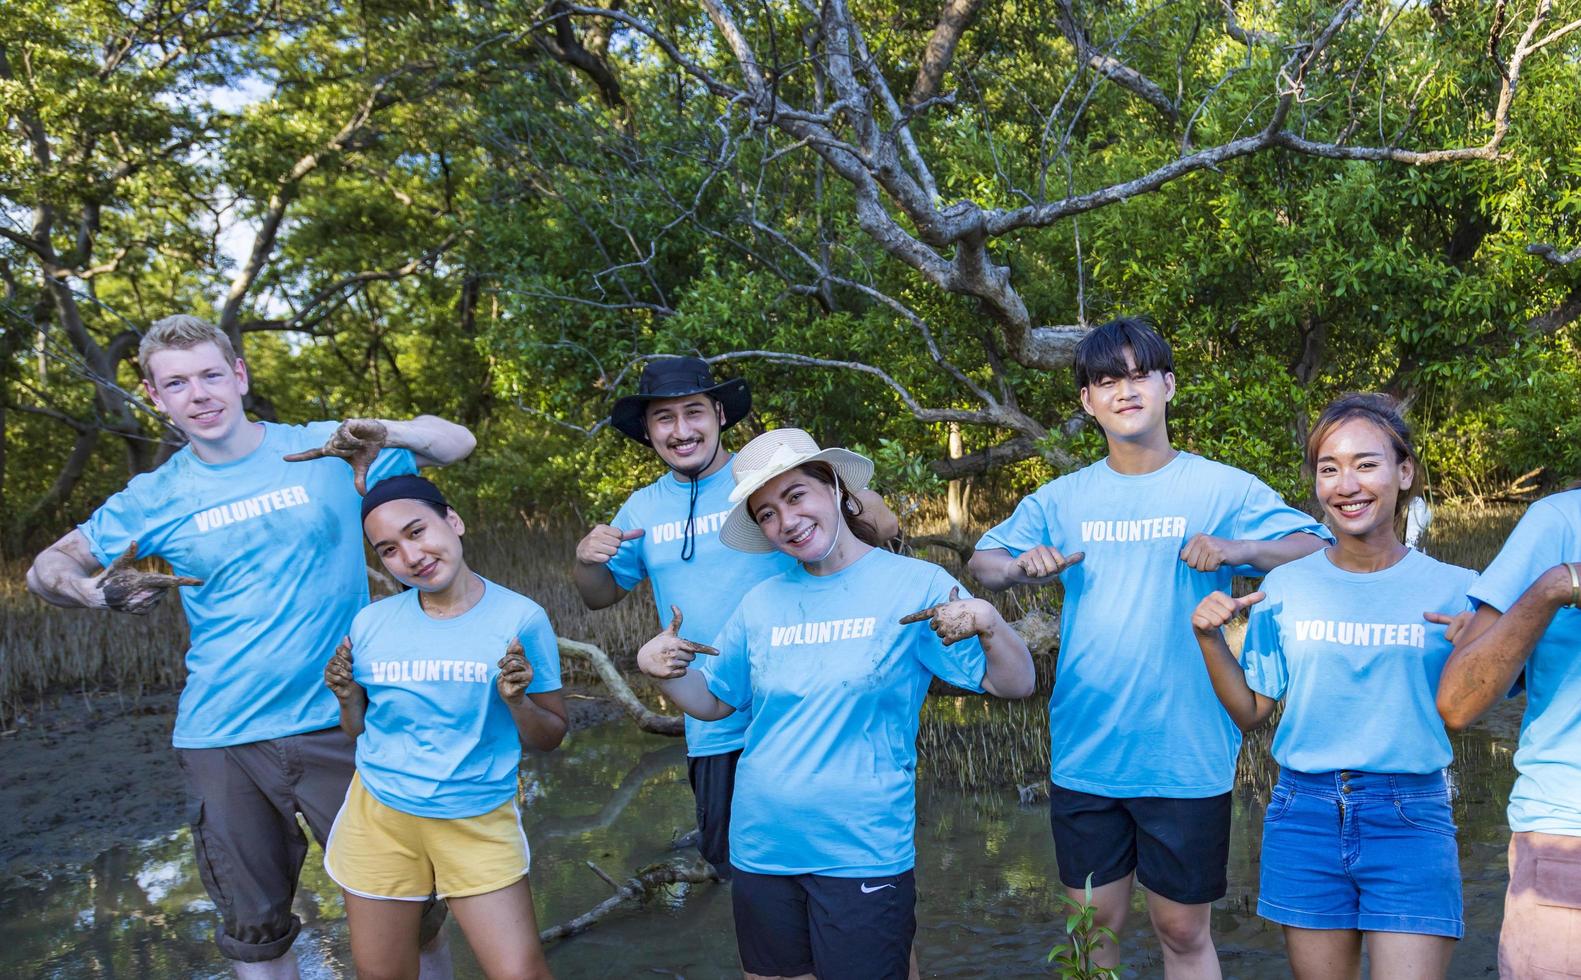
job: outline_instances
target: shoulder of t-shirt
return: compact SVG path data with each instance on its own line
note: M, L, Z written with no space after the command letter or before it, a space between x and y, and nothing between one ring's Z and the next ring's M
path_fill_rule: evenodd
M272 441L278 445L287 445L303 449L321 447L334 432L338 430L341 422L334 420L318 420L301 423L279 423L265 420L261 422L265 426L266 441Z
M408 589L373 601L359 610L354 617L351 629L367 628L400 612L404 604L410 603L416 590Z
M541 604L523 594L485 578L492 600L504 608L508 608L519 616L524 627L534 618L541 617L547 622L547 613Z
M1322 548L1318 550L1278 566L1266 573L1262 579L1259 589L1272 597L1277 592L1292 587L1299 588L1299 584L1302 579L1323 576L1331 569L1331 565Z
M1266 485L1257 475L1233 465L1208 458L1186 450L1181 450L1180 454L1183 459L1183 464L1208 478L1231 484L1237 484L1246 488L1259 484Z
M1449 579L1461 579L1467 587L1478 575L1476 570L1445 562L1417 549L1412 549L1413 560L1419 563L1426 563L1423 570L1431 574L1440 575Z
M1581 531L1581 487L1552 494L1533 502L1522 516L1519 522L1538 521L1546 525L1571 526Z

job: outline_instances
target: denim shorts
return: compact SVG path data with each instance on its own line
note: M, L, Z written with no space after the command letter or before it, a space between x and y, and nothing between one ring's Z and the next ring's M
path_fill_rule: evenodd
M1301 928L1413 933L1461 938L1464 932L1462 892L1454 825L1444 774L1383 774L1348 771L1302 773L1282 768L1265 815L1258 914L1275 922Z

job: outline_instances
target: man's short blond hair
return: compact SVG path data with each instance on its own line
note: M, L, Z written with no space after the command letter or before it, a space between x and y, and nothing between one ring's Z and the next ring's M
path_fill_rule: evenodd
M198 317L184 314L178 314L161 319L150 326L140 342L138 358L144 377L151 377L149 362L152 354L168 349L189 349L205 342L215 343L228 364L233 364L237 358L233 345L226 333L214 325Z

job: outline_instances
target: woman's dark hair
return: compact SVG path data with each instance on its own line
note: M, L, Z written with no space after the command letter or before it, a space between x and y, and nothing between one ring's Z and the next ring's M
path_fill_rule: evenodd
M1087 387L1091 382L1105 378L1124 378L1130 373L1125 356L1126 347L1131 349L1136 369L1148 373L1155 371L1173 374L1174 366L1172 351L1169 345L1147 321L1139 317L1121 317L1093 329L1077 345L1073 362L1074 379L1078 389Z
M1424 473L1422 464L1415 448L1411 430L1394 398L1383 393L1353 393L1342 396L1329 404L1311 427L1305 446L1305 465L1309 476L1315 477L1318 454L1325 439L1341 425L1356 420L1368 422L1383 432L1393 451L1396 464L1409 460L1413 465L1415 475L1411 487L1400 493L1395 506L1395 516L1403 513L1411 498L1421 493Z
M875 526L862 516L863 508L861 503L845 484L838 484L840 509L850 531L861 541L875 547L883 547L884 542ZM797 469L824 484L832 487L837 485L834 469L827 462L815 461L800 465Z

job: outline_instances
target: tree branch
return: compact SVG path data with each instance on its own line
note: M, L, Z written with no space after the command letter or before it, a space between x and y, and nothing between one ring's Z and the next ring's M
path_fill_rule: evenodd
M981 4L981 0L945 0L936 24L925 46L907 104L915 110L936 97L943 78L950 66L958 43L971 24Z

